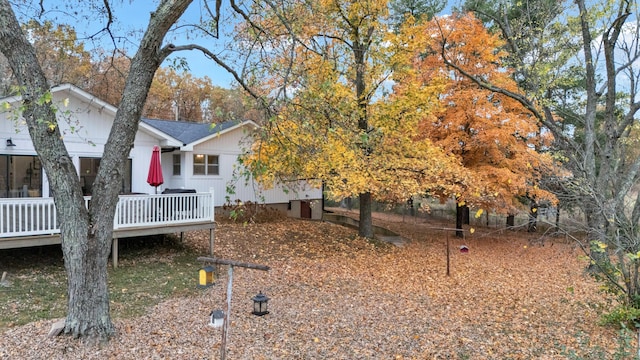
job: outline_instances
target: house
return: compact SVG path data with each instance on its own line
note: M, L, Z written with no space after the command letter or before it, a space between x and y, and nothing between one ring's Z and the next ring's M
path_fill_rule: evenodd
M259 126L252 121L232 122L215 125L189 122L148 119L142 119L129 158L121 188L121 194L152 194L174 189L190 189L199 193L213 190L215 207L222 207L227 200L227 186L234 181L234 167L238 166L237 159L242 151L242 142ZM72 160L78 171L85 195L91 195L92 186L117 108L70 84L52 87L52 102L58 109L58 124ZM0 98L0 104L14 104L0 113L0 198L50 197L49 185L33 146L25 124L19 118L14 111L18 97ZM322 215L322 191L302 182L293 192L279 186L261 192L254 182L245 183L243 179L235 183L235 194L229 196L229 201L258 202L287 212L289 216L320 219ZM156 189L146 182L153 146L160 146L164 183Z
M263 203L273 208L285 211L292 217L322 219L322 189L314 188L305 182L295 182L295 186L285 187L276 185L269 189L263 191L259 185L253 182L246 184L243 177L234 176L234 170L238 165L237 160L247 142L247 135L259 127L253 121L235 122L227 122L217 125L179 121L148 119L142 119L141 124L157 130L171 139L177 140L183 144L178 147L162 147L162 165L165 182L164 187L176 189L194 189L199 192L205 192L212 188L215 194L225 194L216 198L216 206L222 206L226 202L244 202ZM227 190L231 184L234 188L231 195Z

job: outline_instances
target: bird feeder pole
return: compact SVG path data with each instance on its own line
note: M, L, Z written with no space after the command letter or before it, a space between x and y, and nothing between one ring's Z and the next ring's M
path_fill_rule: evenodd
M245 263L229 260L205 257L200 257L196 260L216 264L227 265L229 266L228 273L227 298L227 304L225 316L225 320L223 326L220 360L226 360L226 346L230 324L231 306L232 292L233 270L235 266L258 270L267 271L270 269L268 266L249 263Z
M233 273L234 266L229 266L228 271L227 299L227 304L225 316L225 320L223 324L223 329L221 345L221 353L220 360L226 360L226 345L228 336L230 320L231 310L232 289Z
M446 262L446 276L450 276L450 244L448 232L445 231L446 235L446 257L447 261Z

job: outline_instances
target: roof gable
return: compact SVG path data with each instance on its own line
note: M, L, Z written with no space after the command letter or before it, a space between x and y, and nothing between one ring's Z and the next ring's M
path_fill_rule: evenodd
M159 139L162 146L184 146L192 148L195 145L205 142L214 137L244 126L251 126L256 129L258 125L252 121L230 121L218 124L199 123L191 122L142 118L139 127L139 129ZM67 84L58 85L51 88L51 92L65 96L65 94L75 97L87 103L101 111L105 110L114 118L118 108L85 91L76 86L67 83ZM21 96L11 96L4 98L0 98L0 100L9 102L9 103L21 101Z
M251 125L257 128L257 124L250 121L241 122L237 121L230 121L217 124L199 123L183 121L177 121L142 118L141 122L150 126L180 141L185 145L195 145L203 142L214 136L218 136L237 128L247 125Z
M62 84L51 88L51 93L67 93L76 97L98 108L107 110L115 118L118 108L83 90L71 84ZM160 140L160 144L164 146L176 146L178 145L175 138L167 137L164 132L159 131L154 127L150 127L143 123L140 123L139 130L141 130L152 136L156 137Z
M116 107L85 91L72 84L66 83L67 84L58 85L51 87L50 92L53 94L59 94L63 96L66 94L74 97L89 104L98 109L105 110L115 116L117 109ZM4 101L11 103L22 101L22 96L11 96L0 98L0 101Z
M71 84L66 84L58 85L51 88L51 93L66 93L82 100L100 109L105 109L114 116L116 115L117 109L116 107L89 93Z

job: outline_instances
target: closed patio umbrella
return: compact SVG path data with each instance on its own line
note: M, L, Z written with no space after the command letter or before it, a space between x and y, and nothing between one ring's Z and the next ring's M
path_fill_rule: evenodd
M150 163L147 181L148 184L155 187L155 193L157 193L157 186L162 185L163 183L163 177L161 165L160 160L160 149L158 146L154 146Z

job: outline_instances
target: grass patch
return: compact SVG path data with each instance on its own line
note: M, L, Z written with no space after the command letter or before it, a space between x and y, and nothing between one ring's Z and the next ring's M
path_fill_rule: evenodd
M108 270L111 314L113 318L125 318L139 316L145 313L149 308L170 297L191 295L197 293L196 283L198 270L201 265L195 259L202 254L197 254L191 249L184 246L173 235L143 238L120 239L118 269L113 269L110 265ZM61 250L59 245L36 248L0 250L0 275L6 271L9 286L0 286L0 330L39 320L65 317L67 308L67 279Z

